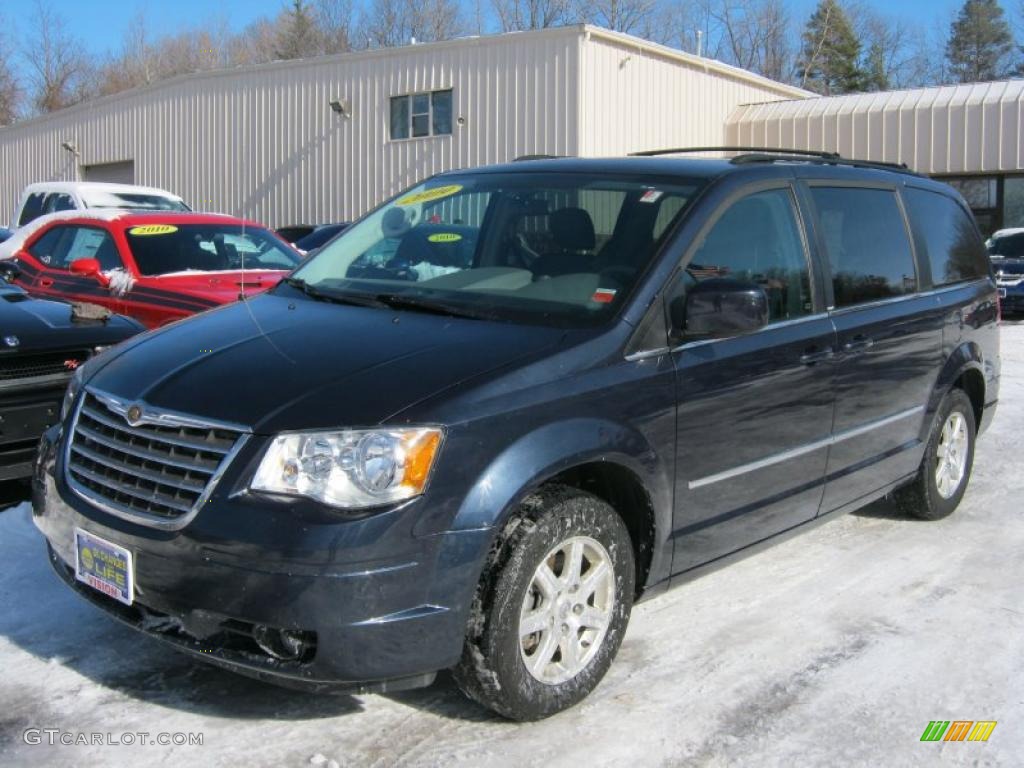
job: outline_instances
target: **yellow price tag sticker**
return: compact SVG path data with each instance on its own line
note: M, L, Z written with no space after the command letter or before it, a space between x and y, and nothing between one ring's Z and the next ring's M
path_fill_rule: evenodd
M459 241L462 239L462 235L455 233L437 233L428 236L427 241L434 243L450 243Z
M163 225L157 224L155 225L147 225L137 226L128 230L128 234L135 236L143 236L160 235L173 233L178 231L178 227L171 225Z
M461 185L447 185L407 195L397 200L395 204L399 206L406 206L420 204L437 200L456 194L463 188Z

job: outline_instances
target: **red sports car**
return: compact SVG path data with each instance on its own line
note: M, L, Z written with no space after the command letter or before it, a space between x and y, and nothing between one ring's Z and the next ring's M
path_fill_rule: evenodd
M103 212L94 214L84 211L47 220L23 239L13 254L21 273L16 281L32 294L94 303L133 317L148 327L156 327L181 318L271 288L300 262L302 256L270 230L253 222L220 214Z

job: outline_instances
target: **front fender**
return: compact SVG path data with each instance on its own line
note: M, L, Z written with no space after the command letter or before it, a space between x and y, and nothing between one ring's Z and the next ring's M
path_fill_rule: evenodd
M664 461L640 432L630 426L599 418L576 418L543 426L521 437L506 448L487 466L463 500L451 525L453 531L486 528L499 530L525 497L545 482L564 471L584 464L606 462L617 465L633 474L646 491L654 514L654 542L649 583L654 583L662 574L667 575L670 563L664 562L667 538L671 530L672 465Z

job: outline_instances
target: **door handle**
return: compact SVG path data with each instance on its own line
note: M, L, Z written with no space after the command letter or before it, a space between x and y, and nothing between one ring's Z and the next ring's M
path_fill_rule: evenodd
M854 337L843 345L843 352L850 354L858 354L866 351L874 346L874 340L869 337L859 335Z
M54 280L52 278L44 277L39 279L39 286L46 288L50 287L54 284Z
M834 357L836 352L830 347L822 350L814 348L809 349L800 356L800 360L801 364L810 366L822 362L831 361Z

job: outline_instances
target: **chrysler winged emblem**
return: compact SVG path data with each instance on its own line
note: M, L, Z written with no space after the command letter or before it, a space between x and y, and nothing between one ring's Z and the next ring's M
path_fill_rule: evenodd
M140 423L143 416L142 408L139 405L133 404L128 409L126 413L126 418L131 426L136 426Z

